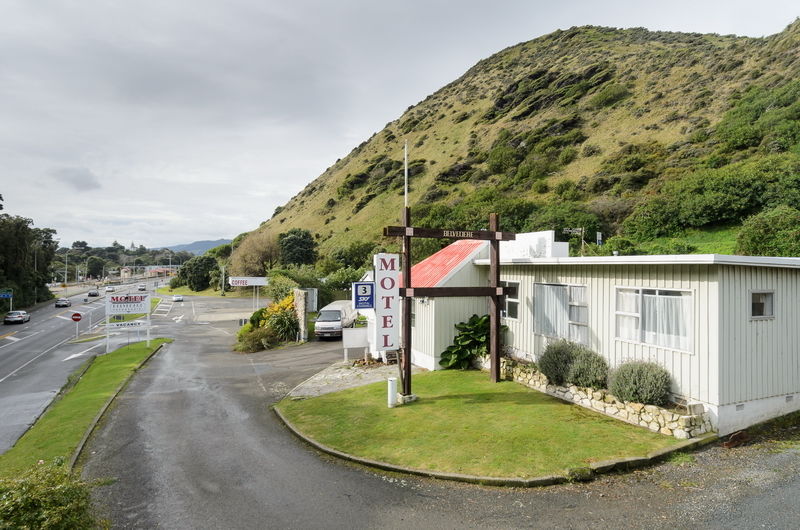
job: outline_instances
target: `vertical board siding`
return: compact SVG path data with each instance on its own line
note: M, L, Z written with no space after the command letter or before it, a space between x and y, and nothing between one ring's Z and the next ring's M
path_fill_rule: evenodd
M587 286L589 321L589 347L606 358L612 368L627 360L644 360L658 362L673 375L673 393L688 399L716 404L719 398L717 381L719 364L718 355L719 320L717 316L719 304L716 269L707 265L538 265L502 266L500 280L520 282L520 308L518 319L502 319L508 329L504 344L517 356L535 361L543 352L548 339L533 333L533 287L535 283L573 284ZM616 340L615 316L616 290L617 286L628 287L691 290L693 294L693 347L690 353L643 344Z
M720 381L722 405L800 392L800 305L797 300L800 295L800 270L764 267L745 267L723 266L720 270L720 303L725 312L721 316L721 328L719 354L721 370ZM751 291L773 291L774 319L751 319Z

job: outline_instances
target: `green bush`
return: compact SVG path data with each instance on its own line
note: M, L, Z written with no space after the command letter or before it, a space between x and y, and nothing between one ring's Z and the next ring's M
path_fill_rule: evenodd
M738 234L736 244L736 254L763 256L800 256L800 211L787 205L781 205L762 212L747 219Z
M615 370L611 372L609 379L609 389L614 396L624 401L642 403L662 406L669 402L671 382L671 377L668 371L660 365L652 362L638 361L629 361L622 364Z
M257 328L261 326L261 321L264 320L266 308L260 308L253 312L249 318L249 322L251 326L251 329Z
M61 459L51 464L41 463L15 478L0 479L0 528L45 529L100 528L103 522L94 517L91 511L91 501L90 496L92 485L71 474Z
M291 341L295 340L299 331L299 322L296 313L291 310L281 310L269 315L266 321L266 327L271 330L275 337L282 341Z
M537 363L541 372L546 376L551 384L560 385L564 384L568 379L572 365L575 359L577 352L581 346L563 339L548 345Z
M490 331L489 326L490 320L489 315L480 316L473 314L469 320L455 325L459 333L454 339L454 343L443 352L439 364L447 369L459 369L463 370L469 368L474 357L480 355L485 355L487 351L487 343Z
M608 365L605 359L600 355L584 347L579 347L575 349L574 358L567 377L567 381L575 385L582 387L590 387L596 389L605 388L607 384L608 369Z
M238 330L237 335L237 341L240 342L242 341L244 336L248 334L254 329L252 323L248 321Z
M292 293L294 289L299 287L299 283L285 276L278 274L270 276L269 283L265 289L268 298L274 301L282 300Z
M171 289L175 289L184 285L185 285L185 281L179 276L175 276L170 279L169 284L169 288Z
M234 348L237 351L251 353L271 348L280 343L280 339L276 336L272 329L265 327L250 330L250 332L244 333L240 333L239 340Z

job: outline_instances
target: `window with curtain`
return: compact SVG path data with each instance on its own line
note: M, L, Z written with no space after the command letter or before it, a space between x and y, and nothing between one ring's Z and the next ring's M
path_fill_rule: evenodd
M512 319L518 319L519 293L519 283L515 282L501 281L500 284L504 287L512 287L517 289L516 294L506 296L504 306L502 312L502 317Z
M566 339L581 344L588 344L589 340L588 325L588 306L586 286L551 284L538 284L534 285L534 333L549 337Z
M674 290L626 288L616 288L616 338L684 351L692 351L692 329L693 297L691 292Z

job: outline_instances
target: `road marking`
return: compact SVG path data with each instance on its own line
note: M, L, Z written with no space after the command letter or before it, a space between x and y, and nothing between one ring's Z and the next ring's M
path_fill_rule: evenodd
M10 346L22 340L27 339L40 333L45 330L37 330L23 337L13 337L7 336L3 337L11 341L0 347L0 349ZM11 333L17 333L16 332Z
M60 315L55 315L55 318L59 318L65 320L70 321L73 319Z
M0 335L0 339L11 338L11 336L17 333L17 331L13 331L2 335Z
M183 319L184 315L182 314L179 316L173 317L173 321L175 321L177 323L181 321Z
M16 337L10 336L6 336L8 337L3 337L11 341L16 342L22 340L22 339Z
M7 379L15 374L19 371L42 356L54 349L62 345L68 341L72 339L72 337L68 337L35 357L31 359L1 379L0 378L0 383L4 382Z
M94 346L83 351L69 356L61 361L63 362L75 358L79 357L95 348L102 346L104 346L104 343L99 343Z

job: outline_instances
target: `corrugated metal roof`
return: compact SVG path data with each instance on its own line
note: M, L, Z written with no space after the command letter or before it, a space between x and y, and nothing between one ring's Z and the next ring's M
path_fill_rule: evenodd
M477 240L458 240L430 256L411 268L412 287L435 287L457 269L465 263L471 263L471 256L488 242Z
M655 265L694 264L729 265L786 268L800 268L800 258L792 257L772 257L705 254L693 254L689 255L652 255L618 256L571 257L549 258L513 258L509 261L501 256L501 265L641 265L648 264ZM476 259L475 264L484 266L489 265L489 259Z

